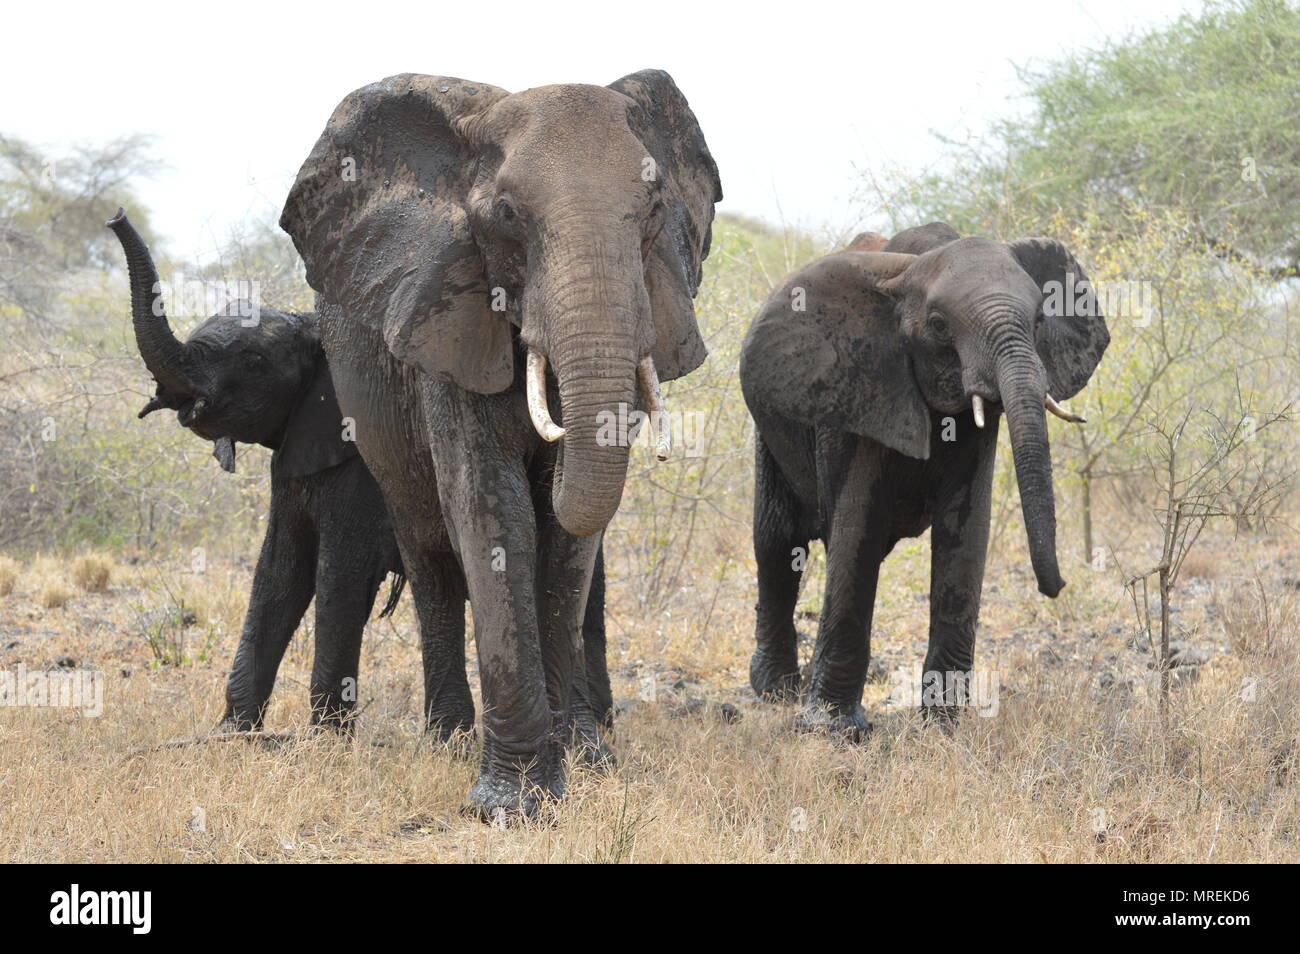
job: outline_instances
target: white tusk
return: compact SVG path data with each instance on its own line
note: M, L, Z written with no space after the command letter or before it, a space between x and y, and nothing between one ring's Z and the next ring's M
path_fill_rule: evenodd
M1086 423L1086 419L1080 416L1073 414L1062 407L1054 400L1050 394L1045 394L1045 405L1046 409L1056 416L1068 422L1075 423Z
M664 461L669 458L671 451L671 436L667 414L664 408L659 381L652 357L647 355L637 366L638 379L650 424L657 429L658 440L656 450L657 460Z
M529 414L533 425L540 436L547 442L555 442L564 436L565 430L554 423L548 409L546 389L546 359L542 354L530 349L527 358L526 391Z
M975 425L982 430L985 426L984 403L983 398L979 395L972 395L971 401Z

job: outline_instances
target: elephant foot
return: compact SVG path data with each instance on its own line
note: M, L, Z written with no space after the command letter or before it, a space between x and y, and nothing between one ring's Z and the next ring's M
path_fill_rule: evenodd
M565 792L565 778L563 762L564 749L553 731L541 752L525 766L503 759L493 757L491 740L486 741L480 774L471 789L463 813L495 827L537 817L546 804L563 797Z
M801 680L796 658L793 653L781 654L781 658L777 658L760 648L751 656L750 671L750 683L753 690L760 699L772 702L794 702L798 698Z
M322 700L313 704L310 724L312 728L329 730L346 737L351 737L354 733L356 722L355 704L334 703L327 700Z
M558 781L552 779L549 785L540 785L530 777L530 772L482 772L472 787L463 810L465 815L496 827L516 823L521 820L536 818L546 803L562 797L564 792L562 774Z
M435 745L444 746L458 757L469 758L475 749L476 731L472 707L467 713L463 711L443 714L426 714L425 734Z
M867 742L873 727L866 717L863 707L859 704L848 706L811 702L802 709L796 719L795 726L798 731L823 735L834 741L858 745Z
M261 731L263 727L263 718L260 712L250 715L245 711L228 708L218 725L216 731L220 733L248 733Z
M616 756L604 740L597 717L588 706L582 703L575 703L569 717L569 733L572 747L571 751L574 762L604 772L612 771L617 765Z
M923 722L928 726L935 726L950 736L954 733L959 723L963 706L951 706L929 705L921 707Z

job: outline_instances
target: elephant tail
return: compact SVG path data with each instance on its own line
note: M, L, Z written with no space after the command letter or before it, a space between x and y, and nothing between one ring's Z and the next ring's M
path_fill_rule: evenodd
M388 597L383 608L380 613L378 618L383 618L391 615L395 610L406 584L406 577L403 571L393 571Z

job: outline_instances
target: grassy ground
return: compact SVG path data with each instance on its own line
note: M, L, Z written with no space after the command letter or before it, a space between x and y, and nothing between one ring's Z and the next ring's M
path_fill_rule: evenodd
M155 744L208 732L220 717L226 668L232 656L252 571L246 561L212 560L201 575L184 562L160 563L124 553L0 564L0 653L0 670L70 668L105 672L105 709L101 719L49 708L0 708L0 857L7 861L1116 861L1294 861L1300 857L1300 802L1296 766L1300 557L1286 535L1211 539L1173 607L1180 631L1209 661L1177 678L1170 713L1162 719L1148 674L1149 653L1133 635L1132 612L1116 575L1076 568L1059 601L1038 598L1018 553L995 554L986 589L977 665L998 674L997 715L967 718L952 737L922 725L912 709L890 704L895 668L916 666L924 649L928 544L918 540L891 558L882 582L868 710L878 730L866 746L849 749L791 731L791 711L755 703L744 688L752 634L752 585L704 573L690 604L655 619L643 615L630 574L616 574L611 586L611 662L621 707L614 743L621 765L608 777L575 771L569 796L545 821L499 831L458 815L473 775L473 763L431 748L419 737L420 680L415 627L407 600L394 619L372 623L364 650L361 728L356 741L304 737L310 625L290 648L268 719L267 730L300 733L284 745L224 742L159 749ZM738 725L666 704L691 695L739 705ZM819 588L815 572L806 592L803 629L811 636ZM165 608L180 604L194 615L189 626ZM740 556L735 578L751 572Z

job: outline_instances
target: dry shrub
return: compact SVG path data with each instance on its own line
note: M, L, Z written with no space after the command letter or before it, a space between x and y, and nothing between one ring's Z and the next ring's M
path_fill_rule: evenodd
M58 609L64 607L72 597L73 593L61 580L46 580L42 585L38 595L38 601L43 608L50 609Z
M111 578L112 564L110 560L97 554L92 554L79 557L73 566L73 578L78 587L88 593L101 593L106 591Z

